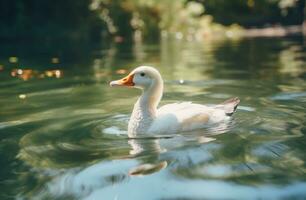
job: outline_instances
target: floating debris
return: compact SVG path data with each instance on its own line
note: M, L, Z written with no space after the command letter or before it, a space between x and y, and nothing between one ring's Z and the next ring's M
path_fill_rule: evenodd
M51 77L57 78L61 78L63 75L63 71L61 70L55 69L57 70L49 70L42 72L44 73L38 73L40 72L30 69L13 69L11 72L11 76L14 77L16 77L26 81L32 78L43 78L48 77L53 78Z
M55 70L55 74L56 78L60 78L62 75L62 71L58 70Z
M46 75L48 77L54 77L59 78L63 76L63 71L59 70L49 70L45 71L44 75Z
M53 76L53 72L51 71L45 71L45 75L48 77L52 77Z
M27 97L26 94L19 94L19 98L21 99L25 99Z
M0 71L3 71L4 70L4 66L2 65L0 65Z
M13 69L11 72L11 76L14 77L16 77L24 80L28 80L32 78L39 73L36 73L38 72L31 69Z
M23 70L21 69L17 69L17 73L18 75L22 75L23 74Z

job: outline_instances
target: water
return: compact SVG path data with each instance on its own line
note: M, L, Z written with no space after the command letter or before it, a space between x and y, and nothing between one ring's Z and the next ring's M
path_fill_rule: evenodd
M128 45L122 44L100 49L85 49L67 46L65 50L39 48L39 45L10 48L2 47L0 78L0 165L0 199L212 199L306 199L306 142L305 138L306 128L305 114L306 102L306 61L305 44L302 38L296 38L283 38L228 40L201 42L188 42L173 40L164 40L159 44L142 44ZM241 103L230 124L222 125L188 133L151 137L141 136L135 139L128 139L126 132L127 124L132 107L139 94L137 90L121 88L109 88L108 81L122 77L128 71L141 64L155 65L161 72L165 81L165 91L162 104L180 101L190 101L206 104L216 104L236 95L241 99ZM33 71L21 71L17 69L30 69Z

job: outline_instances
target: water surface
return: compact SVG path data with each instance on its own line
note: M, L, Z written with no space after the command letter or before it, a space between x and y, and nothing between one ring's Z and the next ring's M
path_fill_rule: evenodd
M296 38L278 38L210 41L204 42L187 42L175 40L163 40L157 44L121 44L95 49L78 49L74 46L67 46L64 50L40 48L36 46L14 47L2 46L0 61L0 165L0 199L213 199L306 199L306 136L305 110L306 106L306 62L305 43L303 38ZM165 81L165 92L161 104L183 101L190 101L206 104L217 104L231 97L238 96L241 100L241 104L230 123L193 132L151 137L142 136L136 139L129 139L126 134L127 123L134 103L140 91L129 89L108 87L109 81L121 77L130 70L141 64L152 65L160 70Z

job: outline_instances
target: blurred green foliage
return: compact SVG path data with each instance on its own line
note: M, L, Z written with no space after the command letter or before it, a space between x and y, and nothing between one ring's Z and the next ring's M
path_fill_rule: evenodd
M229 1L223 0L203 0L200 2L204 2L206 8L207 14L213 15L216 22L224 24L230 24L234 22L246 27L255 26L263 26L269 24L281 24L285 25L294 24L301 24L303 21L303 10L305 6L305 0L233 0Z
M102 13L102 18L107 20L109 30L115 30L110 32L125 36L130 36L131 32L138 31L145 35L146 38L159 35L160 30L166 33L177 33L191 37L203 37L223 33L227 30L234 31L239 31L240 27L265 26L273 24L282 24L286 25L295 24L302 24L304 19L303 10L306 3L302 0L208 0L127 0L123 1L97 0L92 0L91 9ZM224 27L225 24L230 27Z
M0 39L51 39L49 40L58 39L89 40L96 41L102 38L108 38L113 35L119 41L134 37L157 38L161 33L177 33L194 37L201 37L220 32L225 29L224 25L228 26L235 31L241 27L264 26L274 24L302 24L304 18L305 0L299 0L189 0L80 0L76 1L72 0L61 1L57 0L47 0L43 1L35 0L2 0L0 3Z
M96 32L102 29L107 30L104 26L104 22L99 19L96 13L93 12L88 9L89 0L67 0L63 1L57 0L42 1L36 0L0 0L0 39L10 39L14 40L19 39L30 39L34 38L43 39L71 38L76 39L95 37Z

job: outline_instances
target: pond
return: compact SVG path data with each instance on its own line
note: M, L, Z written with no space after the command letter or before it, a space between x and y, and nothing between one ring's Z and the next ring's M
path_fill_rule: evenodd
M219 40L200 42L187 42L182 40L164 39L157 43L118 44L101 48L88 48L68 45L60 50L34 45L15 46L5 45L1 47L0 68L0 141L0 199L158 199L306 199L306 193L306 63L305 40L301 36L290 38L270 38ZM143 136L129 140L126 133L128 120L135 101L140 93L137 89L115 88L108 87L110 81L122 77L135 67L143 64L154 66L159 69L165 81L165 89L162 104L184 101L191 101L203 104L217 104L231 97L239 97L242 101L230 123L193 132L187 132L170 135Z

